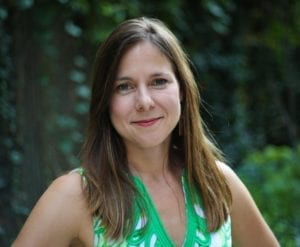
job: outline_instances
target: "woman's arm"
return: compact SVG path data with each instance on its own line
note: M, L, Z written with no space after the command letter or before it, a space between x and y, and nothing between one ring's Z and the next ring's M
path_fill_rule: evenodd
M260 247L273 247L280 246L274 235L266 223L259 211L255 203L250 194L245 186L231 168L224 164L220 164L221 169L223 172L229 184L232 194L233 202L231 210L232 229L233 245L239 247L255 246Z
M80 175L74 173L62 176L56 179L49 187L39 200L32 211L17 238L13 244L12 247L25 246L31 246L29 247L40 246L46 247L49 246L69 246L71 242L77 239L84 238L82 235L82 225L88 226L89 216L88 212L82 192Z

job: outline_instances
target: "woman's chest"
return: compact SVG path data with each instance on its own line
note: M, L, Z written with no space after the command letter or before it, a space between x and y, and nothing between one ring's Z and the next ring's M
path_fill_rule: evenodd
M209 246L218 247L220 246L227 247L231 246L231 227L230 218L222 225L218 231L212 233L208 231L207 224L202 204L199 196L193 197L194 200L192 200L191 192L186 181L182 180L182 190L181 197L175 195L181 191L169 193L161 189L160 191L145 187L141 181L137 179L136 184L140 195L134 202L134 214L132 218L131 230L125 239L120 242L109 241L104 237L105 228L101 224L101 220L95 218L94 225L94 246L129 246L134 247L141 246L145 247L180 246Z
M175 185L166 186L162 188L158 189L154 189L148 188L149 194L145 197L150 196L148 204L150 208L147 210L152 211L153 216L161 225L169 236L176 246L181 246L184 240L186 233L186 209L184 193L181 186ZM152 201L151 203L150 198Z

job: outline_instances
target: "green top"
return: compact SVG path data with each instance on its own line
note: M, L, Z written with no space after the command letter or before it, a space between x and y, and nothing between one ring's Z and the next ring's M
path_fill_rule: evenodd
M175 245L171 238L169 236L161 221L155 206L146 188L142 182L138 177L133 176L133 180L145 203L145 207L142 212L135 201L134 206L133 229L126 239L117 242L111 241L104 236L105 227L101 225L101 220L97 217L93 218L94 240L94 247L118 246L143 247L170 247ZM230 216L228 219L217 231L210 233L207 228L206 221L204 214L202 202L198 193L194 193L195 190L189 188L185 172L182 174L181 180L185 198L186 220L187 226L184 241L182 245L184 247L199 247L203 246L222 247L226 247L231 246L231 225ZM82 167L75 170L83 176L83 171ZM194 200L192 202L192 194Z

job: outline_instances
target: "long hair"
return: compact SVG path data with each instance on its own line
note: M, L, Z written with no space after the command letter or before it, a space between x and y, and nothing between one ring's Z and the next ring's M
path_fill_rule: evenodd
M130 220L133 215L133 202L136 191L130 178L125 146L121 138L113 127L110 119L109 108L115 78L120 60L126 51L131 47L142 41L150 42L155 46L168 58L172 65L179 84L182 96L181 109L181 115L179 123L172 133L169 155L169 159L175 156L173 146L187 172L189 184L195 186L201 195L204 205L209 231L215 231L224 223L228 216L229 208L231 204L231 193L224 176L220 171L216 163L221 157L220 153L213 143L208 138L199 112L200 100L199 91L189 65L189 61L176 38L162 22L156 19L142 17L125 21L118 26L102 44L97 52L94 67L92 91L89 115L89 125L86 140L82 149L83 166L85 171L86 183L84 188L87 201L93 215L101 218L102 223L107 229L106 235L112 239L117 239L125 235L130 225Z

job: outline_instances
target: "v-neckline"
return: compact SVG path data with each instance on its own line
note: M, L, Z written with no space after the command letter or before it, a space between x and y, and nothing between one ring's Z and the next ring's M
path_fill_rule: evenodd
M146 200L147 210L150 219L154 219L152 222L157 232L162 239L161 240L170 246L176 246L174 242L164 224L161 218L156 206L153 201L152 197L147 188L142 181L138 176L133 176L135 182L140 192L143 195L145 200ZM193 221L191 205L191 200L190 196L188 192L187 186L184 175L184 170L181 176L181 185L183 192L184 196L185 216L185 231L183 241L181 247L185 246L193 240L189 237L193 235L191 233L195 227L195 225Z

